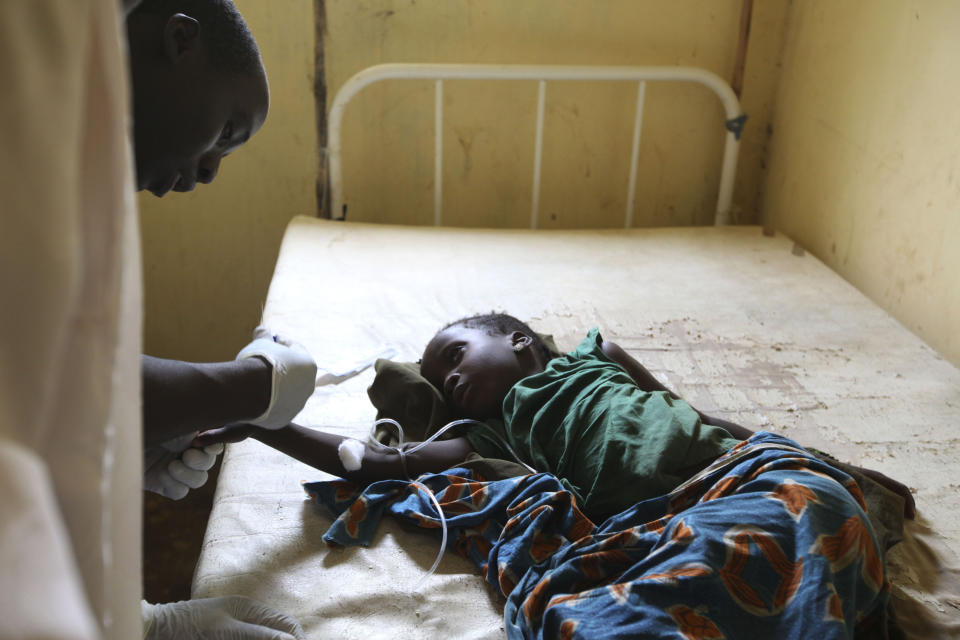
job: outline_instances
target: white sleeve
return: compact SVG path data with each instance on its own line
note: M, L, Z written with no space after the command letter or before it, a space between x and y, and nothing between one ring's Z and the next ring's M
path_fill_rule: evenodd
M128 268L138 238L126 130L127 104L126 77L117 0L39 0L0 2L0 219L0 298L5 309L0 314L0 639L142 638L140 614L140 509L139 336L139 268ZM129 304L136 312L132 321L120 317ZM122 395L115 390L123 385L131 391Z
M63 348L64 320L70 307L73 262L78 210L76 191L54 184L67 181L69 167L80 157L73 147L65 147L64 139L74 140L67 115L77 106L86 41L84 18L89 9L81 3L61 3L60 13L49 3L0 3L0 79L5 90L0 105L0 172L4 179L0 199L4 228L0 236L0 296L6 308L0 316L0 606L0 638L96 638L100 636L75 561L75 555L46 464L37 456L44 439L45 417L53 403L52 384ZM78 32L63 42L72 24ZM77 78L76 88L65 81L72 76ZM43 129L53 126L46 137ZM59 40L60 50L51 45Z
M7 439L0 439L0 521L0 594L0 638L19 638L94 639L99 635L84 594L68 536L64 527L45 466L33 453Z

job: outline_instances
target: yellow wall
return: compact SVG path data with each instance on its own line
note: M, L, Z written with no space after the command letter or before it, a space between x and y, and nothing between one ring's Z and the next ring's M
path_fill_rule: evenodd
M258 134L242 148L223 161L216 182L188 194L172 193L160 200L144 191L140 196L145 286L145 351L152 355L201 361L231 358L246 342L259 319L285 224L294 215L316 215L317 139L314 94L314 0L236 0L259 44L270 82L271 108L266 122Z
M952 0L806 0L792 3L775 114L763 208L771 223L806 247L953 362L960 364L960 89L957 74L960 52L960 4Z
M742 0L607 0L598 3L579 0L485 0L481 2L450 2L446 0L326 0L325 70L328 104L346 79L367 66L387 62L441 62L624 65L688 65L706 68L730 81L734 68ZM444 90L444 224L478 226L524 226L529 225L537 93L536 82L470 84L447 81ZM624 223L636 86L592 83L551 83L547 87L539 227L620 226ZM407 81L366 88L349 106L344 127L344 186L349 220L430 224L433 220L433 83ZM636 226L708 224L713 220L724 130L722 109L709 90L696 86L648 84L634 218ZM758 2L748 64L744 108L752 116L744 142L735 202L744 210L740 220L754 220L767 118L770 110L786 0Z
M789 234L955 362L960 362L960 191L960 85L953 80L960 53L960 6L949 0L756 1L742 101L751 118L744 133L735 198L742 222L762 221ZM229 357L244 342L259 316L283 229L292 214L314 214L317 153L313 97L314 25L313 0L238 1L259 40L270 76L273 102L266 126L245 148L225 161L216 184L160 200L141 195L146 291L146 344L149 354L202 360ZM679 64L701 66L730 79L733 69L741 0L693 1L609 0L600 4L563 0L448 2L441 0L326 0L324 53L328 101L346 78L368 65L394 61L607 64ZM448 224L525 226L529 215L536 91L534 83L470 88L446 83L444 213ZM548 85L540 225L544 227L619 226L623 219L634 89L611 86ZM365 89L348 115L344 139L349 220L432 222L432 85L422 84ZM637 225L707 224L711 219L720 149L721 113L706 89L649 87L638 187Z

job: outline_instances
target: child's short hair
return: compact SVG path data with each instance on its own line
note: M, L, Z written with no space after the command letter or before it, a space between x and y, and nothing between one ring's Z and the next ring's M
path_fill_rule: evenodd
M550 360L561 355L550 348L539 334L530 328L527 324L513 316L503 313L492 312L485 314L481 314L462 318L449 323L439 330L438 334L452 327L461 327L473 329L482 329L489 335L507 335L515 331L519 331L532 338L534 346L543 359L544 364Z
M200 37L214 65L221 70L249 75L260 75L262 64L259 49L249 28L232 0L142 0L131 15L145 14L156 15L166 19L177 13L182 13L197 20L200 25Z

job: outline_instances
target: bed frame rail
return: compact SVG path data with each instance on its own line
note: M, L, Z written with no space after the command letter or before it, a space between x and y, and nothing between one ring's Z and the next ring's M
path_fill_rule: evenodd
M344 112L351 99L365 87L379 81L400 79L435 80L434 224L442 225L442 162L443 80L525 80L538 82L538 99L530 222L531 229L537 227L539 207L544 112L547 81L624 81L637 83L637 96L630 165L630 172L624 226L629 229L633 223L639 143L642 123L646 82L695 82L710 88L720 100L726 115L726 131L719 190L714 222L718 225L729 223L741 127L746 118L741 112L739 101L728 83L712 72L696 67L507 65L463 64L382 64L362 70L346 81L333 99L328 119L329 135L328 143L331 215L343 220L342 153L341 128Z

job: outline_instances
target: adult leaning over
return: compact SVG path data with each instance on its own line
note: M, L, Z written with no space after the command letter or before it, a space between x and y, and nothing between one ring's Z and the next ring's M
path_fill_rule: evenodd
M214 181L222 159L245 143L263 125L269 106L269 90L266 75L256 41L231 0L144 0L127 16L137 189L162 197L173 191L184 192ZM185 457L186 466L170 459L184 450L198 430L231 422L248 421L274 427L284 426L297 414L313 390L316 366L306 351L284 340L258 334L258 339L241 351L242 359L219 363L190 363L143 356L144 442L147 452L147 488L177 500L204 482L212 458L196 450Z
M171 496L203 480L199 451L181 461L171 438L185 445L193 431L235 420L253 419L269 426L280 426L301 408L313 387L314 363L304 352L267 338L242 351L243 360L214 364L193 364L140 357L142 323L139 245L133 185L161 196L170 190L188 190L215 177L220 160L256 132L267 115L267 81L252 37L229 0L127 2L130 67L126 63L117 0L33 0L0 4L0 177L0 200L4 230L0 237L0 297L7 308L0 320L0 538L0 638L255 638L301 638L297 621L247 598L221 598L151 606L140 601L142 451L145 444L167 457L153 466L155 487ZM136 180L130 155L128 86L132 86Z

